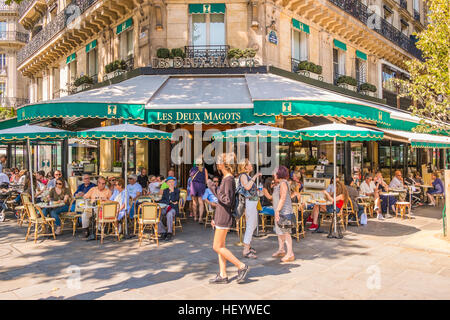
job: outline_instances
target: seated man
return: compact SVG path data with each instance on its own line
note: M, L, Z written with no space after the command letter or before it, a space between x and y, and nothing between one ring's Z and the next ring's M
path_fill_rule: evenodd
M432 206L436 206L436 201L435 203L434 195L438 194L442 194L443 196L444 192L445 192L443 183L439 177L439 175L436 171L431 174L433 189L428 189L427 194L429 201L429 205Z
M216 196L213 194L209 188L207 188L202 198L204 200L208 200L210 207L211 210L215 209L215 208L217 205L218 200ZM215 176L214 175L213 182L216 186L219 186L219 177Z
M110 189L106 187L106 179L103 177L99 177L97 181L98 186L93 187L83 196L84 198L92 201L99 200L109 200L112 194ZM90 236L89 235L89 228L90 220L92 216L92 212L88 212L84 211L82 217L82 228L86 229L86 237Z
M47 189L50 190L55 187L56 183L56 180L60 178L64 180L65 188L69 188L69 186L67 182L62 176L62 172L59 170L57 170L54 172L53 179L49 181L47 185Z
M179 206L180 190L175 187L175 178L169 177L167 180L168 188L164 190L162 198L159 202L168 205L162 210L160 222L158 226L159 230L161 230L161 238L169 242L172 238L173 224L174 219L179 212ZM166 219L167 233L163 222Z
M357 212L358 220L364 211L364 207L361 205L359 205L356 199L359 195L359 194L356 188L356 185L353 178L350 176L346 177L345 178L345 186L347 189L349 197L352 203L353 209L353 210L356 214ZM349 220L351 222L356 222L355 217L354 218Z
M150 194L157 194L160 192L160 188L163 180L164 180L164 177L162 176L156 176L152 178L151 178L149 182L149 186L148 189Z
M128 180L127 191L128 197L132 198L131 204L139 197L142 195L142 186L138 183L137 182L137 175L133 174L132 174L128 176ZM134 205L131 205L130 211L129 215L132 220L134 216L134 209L135 211Z
M394 174L394 178L391 181L389 185L389 189L392 189L396 191L403 190L405 190L406 189L403 177L402 178L402 173L400 170L396 170ZM405 201L407 195L406 192L400 192L399 197L398 197L400 201Z
M74 196L75 198L82 197L92 188L96 186L95 184L91 182L90 176L87 174L83 174L82 178L82 182L78 187L74 194ZM75 211L75 204L74 202L70 210L71 212Z

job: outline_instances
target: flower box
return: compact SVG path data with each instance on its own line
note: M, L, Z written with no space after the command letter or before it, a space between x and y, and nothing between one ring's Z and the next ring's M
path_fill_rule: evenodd
M121 173L122 171L122 167L113 167L113 172L116 173Z
M376 97L376 92L374 92L366 90L363 90L359 92L362 94L367 95L372 97Z
M300 75L302 75L316 80L323 81L323 76L319 74L305 70L299 70L296 72Z
M339 83L338 86L346 89L349 90L356 92L357 92L357 86L350 85L346 83Z
M104 81L109 80L118 76L126 72L126 70L119 69L114 71L113 71L104 75L103 79Z

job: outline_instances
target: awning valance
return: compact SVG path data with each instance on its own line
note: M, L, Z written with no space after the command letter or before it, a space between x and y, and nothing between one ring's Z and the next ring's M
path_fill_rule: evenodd
M358 50L356 50L356 56L361 59L365 61L367 60L367 54L364 53Z
M334 39L333 44L334 42L334 46L344 51L348 50L347 49L346 44L336 39Z
M402 138L406 139L411 143L412 147L419 148L450 148L450 137L436 135L430 134L419 133L396 130L380 129L388 135L393 136L398 136Z
M292 26L295 28L308 34L310 34L310 29L309 25L303 23L293 18L292 19Z
M225 3L209 3L205 4L189 4L189 13L192 14L216 13L225 13L226 7Z
M120 24L116 27L116 34L120 34L121 33L133 25L133 20L131 17L124 22Z
M92 49L96 48L97 44L97 40L95 40L93 41L87 45L86 46L86 53L90 52Z
M71 55L67 57L66 62L66 64L68 64L76 60L76 53L75 53L71 54Z

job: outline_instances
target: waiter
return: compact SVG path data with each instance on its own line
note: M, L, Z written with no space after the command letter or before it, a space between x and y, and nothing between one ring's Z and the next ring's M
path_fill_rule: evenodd
M323 165L327 165L329 164L329 160L327 159L326 154L325 152L321 152L320 158L319 158L318 162Z

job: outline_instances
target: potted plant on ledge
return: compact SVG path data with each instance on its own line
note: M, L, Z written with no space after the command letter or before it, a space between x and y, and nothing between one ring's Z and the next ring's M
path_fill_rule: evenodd
M94 82L93 78L87 75L82 75L84 76L81 76L74 81L75 91L77 92L81 91L90 87Z
M356 92L357 90L357 81L355 78L348 76L340 76L337 80L337 85L340 87Z
M368 95L374 97L376 96L377 87L375 85L365 82L359 86L359 89L362 94Z
M322 66L314 64L314 63L307 61L302 61L298 64L298 68L297 73L304 76L311 78L316 80L323 81L322 70Z
M105 72L104 81L107 80L111 79L125 72L126 72L127 66L125 60L116 60L106 65L105 66Z
M121 173L122 171L122 162L118 161L114 161L116 162L113 162L113 172L117 173Z

